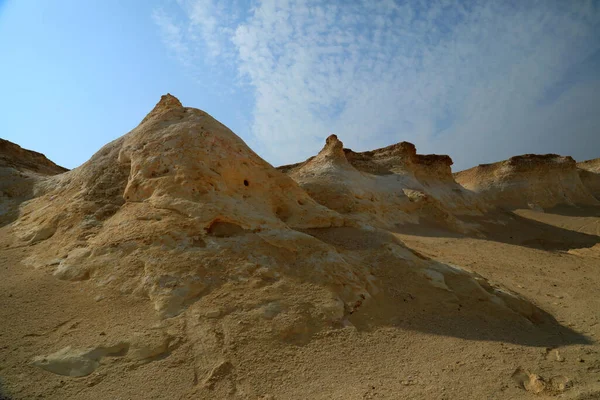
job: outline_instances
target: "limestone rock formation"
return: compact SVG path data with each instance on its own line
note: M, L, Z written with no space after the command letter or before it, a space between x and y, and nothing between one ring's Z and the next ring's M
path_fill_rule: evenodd
M415 146L407 142L400 143L380 149L359 153L343 148L343 144L334 134L327 138L325 146L318 155L300 164L278 167L290 176L318 202L345 215L350 215L355 219L385 227L392 227L407 223L415 223L422 219L444 223L448 226L460 231L468 230L468 227L455 218L455 215L478 215L486 208L474 196L455 182L451 172L452 160L447 156L417 154Z
M547 208L559 205L599 205L598 201L593 197L580 178L576 163L570 156L565 157L554 154L538 155L530 154L516 156L504 161L491 164L484 164L455 174L456 181L469 190L478 193L481 199L487 203L508 209L521 208Z
M205 398L233 375L239 366L240 349L274 341L296 345L308 343L319 332L354 326L382 326L422 315L454 321L508 321L511 328L556 327L553 317L519 295L461 267L437 262L405 246L391 227L423 218L439 219L459 230L464 228L454 215L478 214L485 207L452 179L449 156L418 156L413 145L404 143L366 153L347 151L335 136L328 138L325 148L315 157L299 165L276 169L259 157L233 132L201 110L184 107L175 97L167 94L134 130L103 147L84 165L46 180L44 190L20 207L20 217L8 228L15 247L30 249L24 263L79 286L92 285L108 292L149 301L167 328L189 345L186 362L194 365L194 394ZM84 376L101 368L104 358L126 357L141 361L163 354L167 358L170 342L160 335L148 345L97 343L92 340L85 346L51 348L32 360L35 365L61 375Z
M595 197L600 201L600 158L590 160L578 163L577 166L579 169L579 174L582 182Z
M177 99L167 94L134 131L107 145L79 168L61 175L47 192L22 207L22 216L14 225L14 232L20 240L30 243L42 242L28 262L37 267L47 266L59 280L94 280L98 285L109 286L123 292L149 297L161 315L169 317L179 314L190 304L218 289L232 291L235 286L262 285L270 281L271 301L264 303L245 298L243 308L255 308L272 318L285 311L304 314L314 307L323 323L341 323L357 302L372 296L377 290L372 271L361 262L345 258L340 250L317 237L326 229L357 229L351 235L369 235L368 231L357 228L364 222L342 216L345 211L336 201L317 203L289 177L273 168L254 153L232 132L200 110L182 107ZM344 202L348 196L343 192L352 186L365 192L350 196L371 203L373 196L399 197L398 202L383 206L403 205L400 212L406 215L412 210L410 196L390 183L401 181L406 189L416 190L445 179L452 182L446 158L429 176L412 149L397 148L397 153L411 156L406 160L376 152L375 156L358 154L351 157L363 169L378 168L377 175L358 170L349 163L339 141L333 136L323 152L299 171L333 168L338 182L345 182L346 188L333 187ZM457 275L454 270L438 269L401 248L391 235L381 241L391 262L415 264L435 272L436 282L443 281L446 274ZM310 309L298 310L298 301L290 301L291 281L297 279L320 288L296 293ZM481 289L483 297L496 298L500 295ZM284 327L283 331L301 329L306 327ZM424 273L423 280L430 280L432 274ZM319 199L319 195L308 186L309 192ZM414 166L411 170L398 169L407 165ZM437 206L442 196L431 201ZM395 171L384 174L384 167ZM477 281L463 273L464 279ZM228 302L227 310L235 303Z
M43 154L33 151L24 149L17 145L4 139L0 139L0 226L10 222L16 218L19 204L31 198L42 191L43 182L46 177L62 173L68 170L55 164L46 158Z
M19 239L32 243L53 238L41 246L49 246L46 252L40 251L30 261L36 265L56 262L54 273L59 279L80 280L93 279L100 284L114 286L122 291L148 295L156 302L157 309L167 315L177 315L184 303L194 300L211 286L219 286L227 282L226 266L232 267L232 275L241 277L260 267L268 268L274 261L273 256L285 247L286 236L300 244L311 240L289 228L318 228L343 225L343 219L334 212L318 205L289 178L278 172L254 153L233 133L202 111L182 107L174 97L166 95L136 129L106 146L80 167L61 176L52 189L23 208L21 217L13 226ZM248 258L249 249L267 246L268 259L261 261L261 251Z
M467 210L467 197L452 180L448 157L418 156L410 143L366 153L345 152L336 137L330 137L323 152L291 173L309 192L310 197L294 180L269 165L248 148L240 138L203 111L183 107L175 97L166 94L135 130L105 146L82 166L57 177L47 191L22 207L20 219L13 224L14 233L21 241L37 245L35 254L26 261L36 267L49 269L59 279L77 281L86 280L127 293L150 298L161 316L173 317L201 299L219 293L244 293L238 300L223 301L220 313L227 314L243 308L274 322L283 336L307 335L306 327L341 323L361 303L379 291L367 254L346 256L344 246L330 243L328 229L340 237L374 236L373 227L365 225L370 217L398 215L398 221L410 219L412 210L429 207L447 216L446 206L453 210ZM507 311L516 308L529 319L536 313L535 307L481 283L479 278L420 259L402 246L392 235L381 233L377 241L378 255L388 263L414 266L406 272L421 277L422 284L458 293L444 282L449 275L469 282L495 307L502 303ZM252 287L264 287L265 296L254 300ZM296 288L294 281L306 282ZM367 220L359 215L366 210ZM379 209L370 205L379 202Z

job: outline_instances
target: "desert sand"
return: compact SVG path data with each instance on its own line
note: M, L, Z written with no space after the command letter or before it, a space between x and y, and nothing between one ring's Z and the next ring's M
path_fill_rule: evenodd
M449 156L418 154L414 145L405 142L363 153L344 148L341 138L330 136L319 153L302 163L274 168L250 149L238 136L202 110L185 107L173 96L166 94L135 129L103 147L87 162L69 172L37 153L2 140L0 147L0 399L545 399L600 399L600 159L581 162L559 155L525 155L453 174Z

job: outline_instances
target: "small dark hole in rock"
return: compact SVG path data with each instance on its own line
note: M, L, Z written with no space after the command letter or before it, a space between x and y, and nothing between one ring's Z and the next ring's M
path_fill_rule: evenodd
M224 221L214 220L206 229L209 235L223 238L228 237L240 235L247 232L240 226L234 223Z
M249 184L248 180L244 180L244 182L243 180L244 186L249 186Z

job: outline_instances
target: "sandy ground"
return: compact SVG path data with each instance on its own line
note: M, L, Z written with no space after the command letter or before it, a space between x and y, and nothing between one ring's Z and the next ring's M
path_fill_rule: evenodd
M398 227L395 233L407 246L426 256L476 272L524 296L555 317L561 329L544 335L534 329L461 316L460 303L454 311L426 312L427 299L416 299L412 293L386 292L366 305L351 321L354 326L317 333L308 343L295 344L259 341L233 346L238 367L234 376L215 385L213 395L195 391L198 379L188 357L191 344L182 341L166 355L142 364L130 362L119 356L104 358L101 367L88 376L77 378L56 375L31 365L32 358L69 345L85 347L88 343L111 343L130 336L134 332L163 324L147 301L104 291L85 282L68 282L57 280L46 272L21 263L36 247L14 247L6 226L0 229L0 390L9 399L153 399L224 398L301 399L531 399L549 398L572 399L600 399L600 280L599 209L567 209L538 212L527 210L497 214L470 220L483 226L484 233L470 237L454 234L425 224ZM566 382L560 390L548 389L537 395L525 390L515 373L519 368L538 375L547 382ZM402 306L411 302L423 303L423 314ZM187 316L171 319L170 324L185 326ZM397 307L377 307L389 303L393 296ZM346 242L350 239L333 237L325 240Z

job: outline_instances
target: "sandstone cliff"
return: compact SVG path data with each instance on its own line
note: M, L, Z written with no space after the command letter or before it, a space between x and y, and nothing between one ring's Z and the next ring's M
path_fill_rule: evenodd
M597 205L598 201L593 197L580 178L576 163L571 157L565 157L553 154L541 155L527 154L492 164L484 164L455 174L456 181L466 188L478 194L481 199L487 203L508 209L521 208L545 208L563 204L568 205Z

